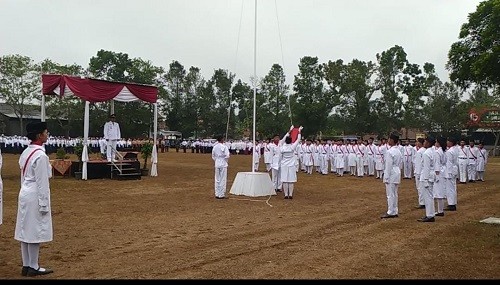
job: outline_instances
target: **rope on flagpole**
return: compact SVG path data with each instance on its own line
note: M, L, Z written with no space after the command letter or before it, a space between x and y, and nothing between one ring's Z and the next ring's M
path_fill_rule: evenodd
M281 34L279 22L278 11L277 5L277 1L276 0L274 1L275 5L275 12L277 21L278 31L280 46L282 63L283 71L285 67L284 59L283 50L283 48ZM286 94L285 94L287 98L288 104L289 116L290 120L290 124L293 125L292 118L291 106L290 99L290 95Z
M237 63L237 59L239 48L239 44L241 29L242 24L243 4L243 0L241 2L241 5L240 18L239 25L237 39L236 51L234 63L233 67L233 71L236 72ZM230 94L228 110L227 120L226 127L225 141L227 141L228 137L229 126L230 118L231 107L232 97L232 92L230 92Z

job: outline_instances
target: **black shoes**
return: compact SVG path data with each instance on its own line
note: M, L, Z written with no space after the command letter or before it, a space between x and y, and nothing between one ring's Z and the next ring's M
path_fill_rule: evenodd
M284 199L289 199L289 196L285 196Z
M449 205L443 210L448 211L456 211L457 209L456 210L456 205Z
M397 218L398 217L397 213L396 215L393 215L385 214L381 216L381 219L390 218Z
M226 197L219 197L217 196L214 198L219 199L226 199Z
M30 277L34 276L43 275L49 274L54 272L53 271L52 269L46 268L43 269L39 267L38 269L33 269L35 268L28 267L27 271L27 275L25 275Z
M425 209L425 205L418 205L420 206L416 206L415 209Z
M434 217L430 217L424 216L426 217L423 217L417 220L417 221L422 222L435 222L435 218Z
M27 276L28 271L29 267L30 266L23 266L22 269L21 275L23 276Z
M440 212L442 213L435 213L435 216L444 216L444 212Z

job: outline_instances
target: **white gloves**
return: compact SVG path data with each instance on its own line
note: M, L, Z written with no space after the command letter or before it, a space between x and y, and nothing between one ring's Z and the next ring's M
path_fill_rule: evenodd
M48 206L40 206L39 209L40 213L43 214L47 214L49 211Z
M292 125L289 130L291 132L294 128L294 126Z
M301 132L303 128L301 125L299 128L299 132Z

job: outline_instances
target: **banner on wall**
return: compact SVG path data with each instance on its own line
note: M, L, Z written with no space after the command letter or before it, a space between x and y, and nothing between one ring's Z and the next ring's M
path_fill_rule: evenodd
M472 127L491 128L500 128L500 108L486 108L476 109L474 108L469 111L469 118L468 125Z

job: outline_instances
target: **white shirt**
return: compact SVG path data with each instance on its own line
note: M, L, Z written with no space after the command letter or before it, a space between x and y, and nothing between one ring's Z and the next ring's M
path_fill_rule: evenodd
M228 160L230 156L230 155L228 147L224 144L217 142L212 149L212 159L214 160L216 169L217 168L224 167L228 167Z
M104 134L104 138L107 140L118 140L121 138L121 134L119 124L116 122L109 121L105 123L103 132Z

